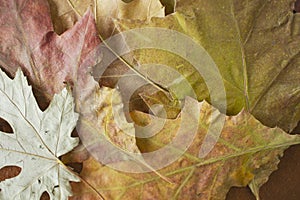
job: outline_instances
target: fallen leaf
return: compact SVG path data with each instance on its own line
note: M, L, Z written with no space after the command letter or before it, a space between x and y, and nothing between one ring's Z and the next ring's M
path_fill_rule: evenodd
M126 3L120 0L108 1L104 0L92 1L88 0L82 1L63 1L49 0L52 10L51 14L53 15L54 23L54 27L58 26L58 29L66 29L70 23L68 19L65 23L64 20L64 18L69 19L76 13L82 16L86 9L90 8L91 12L92 10L96 16L96 22L98 30L100 34L101 39L105 39L114 34L117 33L113 21L118 18L122 19L129 20L149 21L152 17L164 17L164 9L159 0L143 1L145 0L137 0ZM132 55L122 56L123 57L120 61L119 58L114 56L116 59L115 64L110 63L106 66L102 66L105 62L101 61L99 64L100 71L107 68L107 69L103 74L99 75L101 78L105 77L109 76L111 70L112 71L119 73L119 70L127 72L131 67L125 64L123 59L133 62ZM113 78L109 78L107 82L103 85L103 79L101 79L101 86L113 87L115 86L114 81L117 80ZM104 49L106 43L103 43L101 48L102 52L107 52L111 55L104 54L103 56L110 57L114 54L107 48ZM99 72L95 72L94 76L97 81L100 79L98 76ZM66 27L60 27L60 25L66 23ZM114 77L119 75L114 74Z
M269 128L263 125L246 111L244 110L235 116L226 116L226 120L221 134L211 152L206 157L199 157L201 153L200 147L203 146L202 153L209 143L215 140L213 135L206 135L211 124L224 115L205 102L199 103L191 98L187 98L183 109L178 118L173 120L154 117L141 112L133 112L132 115L139 125L147 125L153 120L164 121L164 125L162 129L156 133L153 137L145 139L137 138L140 149L142 150L144 159L151 166L159 168L158 172L169 179L173 184L167 183L152 173L139 173L133 174L115 170L108 166L102 165L96 160L92 158L84 161L83 169L80 175L86 180L99 192L107 199L195 199L225 199L227 193L231 187L238 186L255 185L256 189L268 180L268 176L276 169L279 162L279 158L289 146L300 143L299 136L288 135L282 130L278 128ZM90 189L81 187L82 183L73 185L75 195L78 198L97 199ZM192 137L192 141L185 152L185 149L176 148L174 141L178 134L180 129L184 132L176 141L183 141L188 137ZM160 170L159 165L168 161L173 153L176 154L182 154L175 162L161 169ZM167 154L164 154L159 151L171 142L174 146L168 148ZM126 168L127 164L121 160L112 165ZM139 165L129 165L135 170L139 171ZM197 133L193 139L192 130L196 127ZM201 108L198 116L195 112L195 107ZM138 131L143 129L137 129L137 135L144 134ZM145 153L153 153L157 156L151 156ZM187 126L180 127L185 123L191 124Z
M101 135L105 136L112 144L117 146L129 152L140 152L136 145L135 138L135 131L133 123L128 123L125 116L123 109L123 104L121 100L121 96L117 90L105 87L96 87L94 92L83 101L81 102L80 111L82 117L79 122L77 130L85 134L80 135L83 142L85 146L89 149L89 144L93 145L98 142L96 140L101 137ZM81 131L85 123L88 123L89 128L85 128L85 130ZM90 132L88 129L96 129ZM102 149L102 151L106 152L106 149Z
M78 118L78 114L74 112L74 106L73 99L70 93L65 89L59 94L55 96L47 109L43 113L39 108L34 97L31 89L21 71L18 70L14 79L12 81L2 70L0 73L0 90L1 94L0 105L0 116L9 122L13 129L14 133L8 134L0 131L0 167L7 166L16 166L21 168L21 172L15 177L0 182L0 199L39 199L43 192L47 192L51 199L66 199L72 195L71 189L69 181L73 181L78 182L80 179L58 159L59 157L71 151L78 144L79 138L71 138L71 133L75 126Z
M68 84L77 88L88 87L87 85L94 80L89 75L88 68L96 64L102 58L97 48L100 43L96 29L95 22L92 13L88 11L75 26L59 36L53 30L49 7L46 1L29 0L24 2L20 0L8 1L0 0L0 23L1 27L0 32L0 66L13 77L16 71L20 67L24 72L35 89L49 101L54 94L59 92ZM79 94L75 92L75 95Z
M289 136L278 128L272 129L263 126L246 111L242 111L239 115L227 118L227 123L219 141L207 157L202 158L198 157L200 147L203 143L210 109L204 109L204 122L199 125L199 135L182 157L166 168L155 171L159 164L165 160L164 154L157 155L159 162L143 157L136 143L136 136L141 136L143 132L135 131L132 123L127 123L119 90L99 87L90 75L88 68L99 62L102 54L97 47L100 43L91 11L98 16L97 7L92 7L74 27L59 36L54 32L50 21L48 5L43 1L16 1L5 2L0 0L0 65L13 77L18 66L28 75L31 84L50 100L53 94L63 89L65 82L73 87L76 109L81 115L78 132L89 151L97 160L87 156L85 151L78 150L63 160L67 163L73 161L84 162L80 176L84 179L82 184L71 183L75 194L74 198L101 199L103 193L107 199L127 199L138 198L161 199L177 198L206 199L223 198L231 186L249 185L257 196L259 187L266 181L268 176L277 167L278 158L289 145L299 144L298 136ZM236 35L239 29L232 30L234 26L230 26L222 20L244 24L243 18L238 17L245 12L235 9L244 3L219 2L226 15L219 16L212 3L200 1L184 3L178 0L177 13L162 19L155 19L147 12L140 12L150 17L137 22L130 20L121 21L122 25L129 27L138 27L140 23L148 23L181 31L191 36L207 49L209 53L217 63L225 80L229 105L232 113L236 113L247 104L247 99L255 98L259 90L248 94L244 82L245 74L236 58L243 57L234 42L230 34ZM288 28L296 26L291 17L285 22L287 10L281 15L283 20L278 27L271 27L266 44L259 40L266 48L270 43L269 38L278 33L283 34L272 39L280 41L270 48L275 51L282 51L283 44L289 43L290 56L295 56L291 62L292 74L297 87L297 57L298 47L294 39L298 37L297 28L291 28L291 38L283 38ZM182 118L182 114L173 120L166 120L166 128L149 140L138 139L137 143L144 153L157 150L171 141L179 126L179 122ZM199 99L209 98L204 81L199 74L194 73L192 66L187 68L184 61L174 55L169 57L176 70L183 74L192 85ZM159 102L167 106L174 119L181 106L169 98L162 99L163 95L151 94L144 92L140 95L150 107ZM180 84L173 84L171 90L180 95L182 101L190 91ZM291 81L293 99L284 103L298 106L298 90ZM107 37L111 35L114 26L110 17L101 17L110 29L104 29L99 31L108 31ZM155 82L164 84L161 71L154 73L150 70L144 72L154 77ZM262 9L268 15L270 5L282 8L283 2L271 2L267 1ZM52 7L52 17L61 16L68 19L67 7L58 7L65 11L56 13ZM149 123L150 115L135 112L139 122ZM195 116L189 118L192 127L199 124L193 124L197 112L186 105L187 114ZM253 35L260 31L264 32L267 25L258 23L258 31L253 19ZM137 170L145 170L151 173L137 174L125 173ZM61 24L61 30L75 22L76 18L70 17L70 24ZM142 51L137 57L142 65L145 59ZM166 56L156 56L155 50L153 56L158 61ZM118 14L128 11L129 7L121 11L113 9ZM251 4L248 8L252 11L257 8ZM81 11L71 17L82 15L85 10ZM213 52L224 48L224 53ZM267 107L266 113L275 112ZM157 117L151 118L155 121L162 121ZM119 4L104 4L113 7ZM124 173L115 169L126 169ZM278 20L278 13L272 17ZM229 26L229 33L223 31ZM203 102L203 108L210 107ZM299 119L296 112L293 119ZM285 113L282 118L289 120ZM266 79L261 83L264 88ZM218 34L224 33L224 39ZM207 14L204 7L211 12ZM75 2L72 11L76 10ZM211 29L218 26L222 29ZM281 107L276 112L282 112ZM286 113L292 113L290 108ZM284 77L283 82L288 84ZM202 173L208 176L202 177ZM275 60L280 59L279 55Z
M293 130L300 119L299 106L300 99L299 86L300 79L299 70L299 54L300 48L298 44L299 38L299 15L293 13L291 7L293 0L277 1L256 1L252 2L226 1L178 1L176 5L176 13L163 18L152 18L151 22L145 23L122 20L118 22L120 31L137 28L152 27L166 28L180 32L192 38L206 50L219 68L226 90L228 114L236 114L244 107L263 123L271 127L278 126L289 132ZM210 98L205 83L198 72L188 63L173 55L156 49L147 50L143 49L135 52L135 57L141 65L149 63L158 63L166 65L180 72L192 86L199 100ZM168 78L169 74L162 74L151 79L155 82ZM178 45L186 49L187 54L193 50L177 41ZM156 38L161 38L159 31ZM180 88L180 83L173 87ZM126 44L131 48L130 43ZM188 92L188 90L179 90Z

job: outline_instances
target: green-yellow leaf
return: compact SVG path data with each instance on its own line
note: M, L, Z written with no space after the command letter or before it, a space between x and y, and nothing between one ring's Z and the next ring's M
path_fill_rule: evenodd
M228 114L236 114L244 107L265 124L272 127L278 126L287 131L293 130L300 119L300 69L299 22L299 14L293 14L290 6L294 0L272 1L258 0L254 1L222 0L211 1L199 0L194 1L189 0L185 1L178 1L176 7L176 13L163 18L154 18L148 23L119 21L119 26L122 31L135 28L146 27L160 27L178 31L192 38L208 52L218 67L222 76L226 91ZM194 67L177 56L155 49L147 50L143 49L134 53L140 64L155 63L165 64L182 73L193 87L199 100L209 99L209 94L206 89L203 80L197 70L187 76L182 72L192 71ZM157 78L164 80L168 74Z

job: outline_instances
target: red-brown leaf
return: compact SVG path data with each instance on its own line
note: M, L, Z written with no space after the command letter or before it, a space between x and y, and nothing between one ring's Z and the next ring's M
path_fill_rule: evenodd
M43 0L12 0L8 1L4 0L0 0L0 65L13 77L17 68L21 67L29 79L31 84L45 95L48 100L51 99L52 95L58 92L68 83L72 85L79 85L86 84L90 81L91 77L87 75L88 67L93 66L97 61L98 52L96 50L100 42L97 33L94 19L91 12L87 11L80 21L72 28L65 32L61 35L57 35L53 30L48 3Z

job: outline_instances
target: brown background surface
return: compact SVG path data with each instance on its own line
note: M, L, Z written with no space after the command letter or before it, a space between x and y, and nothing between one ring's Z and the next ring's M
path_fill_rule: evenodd
M268 182L262 186L260 190L260 194L261 200L300 200L300 145L296 145L291 147L285 151L285 155L283 156L279 165L279 169L271 174ZM252 194L249 188L239 188L233 187L227 195L226 200L255 200L255 198Z

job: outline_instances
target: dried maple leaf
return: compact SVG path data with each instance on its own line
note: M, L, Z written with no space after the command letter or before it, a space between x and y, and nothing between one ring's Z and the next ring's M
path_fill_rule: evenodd
M74 112L74 103L71 95L65 88L60 94L55 95L49 107L43 113L39 108L34 97L31 88L20 70L16 72L16 77L12 81L4 72L0 71L0 91L1 95L0 104L0 116L9 122L15 132L11 134L0 132L0 168L7 166L17 166L21 168L21 172L14 178L4 180L0 182L0 199L40 199L42 193L46 191L49 195L51 199L67 199L72 193L69 181L77 181L81 180L67 167L59 160L59 157L71 151L78 143L80 139L71 137L71 133L75 126L78 118L78 114Z
M204 143L206 135L210 125L217 119L223 115L217 110L205 102L199 103L191 98L187 98L185 103L186 105L178 118L173 120L154 117L151 118L148 114L137 112L132 113L133 117L142 125L146 125L153 120L164 120L164 127L155 136L145 139L137 139L139 146L145 154L157 151L154 157L144 155L145 160L152 166L157 166L169 159L168 154L159 153L158 150L171 143L178 134L185 117L190 126L184 126L183 133L177 140L180 141L184 140L192 134L193 126L198 131L187 150L170 147L168 153L173 154L182 153L182 156L178 158L175 162L157 171L163 175L169 178L173 184L167 183L158 177L153 177L152 173L130 174L114 170L109 166L102 165L92 158L84 162L83 169L81 173L81 177L88 181L91 185L107 199L201 199L205 200L212 199L225 199L227 191L233 186L243 186L250 185L258 197L258 188L267 181L268 177L273 171L277 169L278 159L289 146L300 143L299 136L293 136L287 134L279 128L269 128L264 126L246 111L242 111L236 116L227 116L222 132L218 141L210 153L205 157L199 157L199 149ZM97 199L91 190L75 183L73 186L76 198L80 198ZM118 161L114 164L126 168L125 161ZM201 108L198 116L195 112L195 108ZM138 168L138 165L129 165L134 168Z
M8 1L0 0L0 65L13 77L16 69L20 67L28 77L30 83L34 85L34 89L39 90L48 100L52 98L53 94L60 92L67 82L72 86L80 87L87 86L92 80L88 74L88 67L95 65L100 58L96 47L100 44L93 16L91 12L87 12L75 26L60 36L56 34L53 30L48 3L44 0L40 1L34 0L23 1L19 0Z
M133 123L128 123L125 117L123 109L123 104L119 92L115 89L108 88L104 87L101 88L97 87L91 97L89 96L83 101L81 102L80 111L82 117L79 121L77 131L84 133L89 133L87 134L80 135L83 142L88 149L94 148L88 145L93 145L97 142L97 138L101 137L100 134L105 136L111 143L127 151L132 152L140 152L136 145L135 138L135 132ZM89 128L83 128L87 122ZM109 151L106 149L102 149L102 151Z
M300 99L299 86L300 79L299 68L299 58L300 47L298 43L300 38L299 27L299 15L293 14L291 6L295 0L275 1L267 1L261 0L249 2L231 1L208 1L199 0L195 1L177 1L176 13L163 18L152 18L151 22L147 23L119 21L119 26L122 31L135 28L148 27L160 27L178 31L192 38L206 50L219 68L225 85L229 115L237 113L244 107L265 124L271 127L278 126L289 132L293 130L300 119L299 106ZM193 87L198 99L207 99L209 95L204 82L199 73L188 63L175 55L155 49L147 50L143 49L135 52L136 58L140 64L157 63L167 65L180 72ZM169 74L162 74L158 76L151 77L153 81L158 82L167 78ZM181 95L182 91L189 91L180 88L180 84L173 84L174 91L177 87L180 92L178 96L182 98L187 94ZM190 53L191 49L178 41L179 46L186 48L186 54ZM157 32L157 38L161 38L161 33Z

